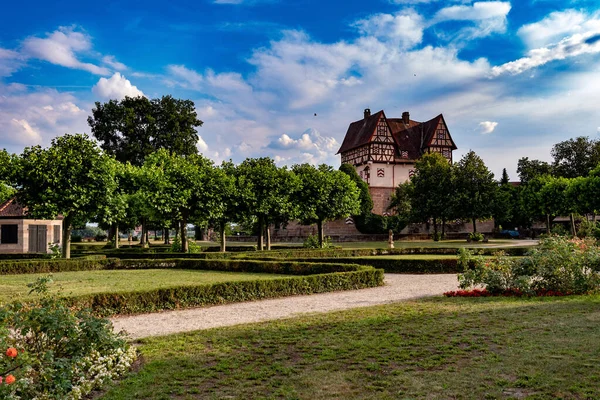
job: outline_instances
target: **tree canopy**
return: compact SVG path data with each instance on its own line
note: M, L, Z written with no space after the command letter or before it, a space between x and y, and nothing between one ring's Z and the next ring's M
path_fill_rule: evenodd
M196 128L202 125L202 121L198 120L194 103L190 100L175 99L171 96L164 96L159 99L150 99L141 96L136 98L126 97L122 101L112 100L105 103L96 102L91 116L88 117L88 123L95 138L101 143L101 147L107 154L112 155L120 162L130 162L134 165L141 166L147 156L160 149L166 149L178 155L187 155L196 154L198 138Z

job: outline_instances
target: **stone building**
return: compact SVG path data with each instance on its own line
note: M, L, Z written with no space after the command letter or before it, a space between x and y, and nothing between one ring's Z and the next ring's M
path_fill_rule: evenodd
M353 122L349 126L342 144L338 152L341 156L341 162L353 165L361 177L368 185L374 205L373 212L382 215L386 214L388 206L395 188L401 183L406 182L414 172L414 166L416 161L422 154L430 152L438 152L452 162L453 158L452 152L457 149L442 114L435 117L425 122L419 122L410 119L409 112L404 112L401 118L387 118L383 110L371 115L370 109L365 109L363 119Z
M0 204L0 254L5 253L47 253L49 250L49 244L54 244L61 245L62 216L54 220L42 220L29 218L27 214L27 208L22 206L14 198Z

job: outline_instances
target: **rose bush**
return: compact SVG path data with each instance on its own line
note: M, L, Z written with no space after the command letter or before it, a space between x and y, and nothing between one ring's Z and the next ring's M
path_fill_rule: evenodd
M0 307L0 349L6 349L0 355L0 374L3 378L0 388L0 399L80 399L94 389L116 378L126 372L136 357L136 350L129 345L123 335L114 333L110 321L95 317L87 310L72 311L58 297L48 295L47 284L52 281L48 278L42 278L31 285L32 291L42 295L39 301L25 303L14 303Z
M462 248L459 252L459 264L464 268L465 272L459 275L459 285L462 290L480 286L496 296L509 291L517 292L523 295L547 295L553 293L562 295L567 294L580 294L598 291L600 287L600 250L594 238L577 239L569 239L564 237L552 236L541 240L540 245L529 252L522 258L509 257L501 252L490 258L475 255L468 250Z

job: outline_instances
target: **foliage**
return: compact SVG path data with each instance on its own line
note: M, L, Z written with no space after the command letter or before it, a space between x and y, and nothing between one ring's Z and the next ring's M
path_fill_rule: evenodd
M244 219L255 222L258 228L258 249L263 250L263 233L269 224L276 223L285 224L296 217L298 213L298 204L294 203L293 196L300 188L300 179L285 167L278 168L272 158L247 158L236 169L236 177L239 190L240 201L239 210Z
M600 141L596 139L592 139L582 136L555 144L551 150L551 154L553 158L553 172L558 176L568 178L575 178L581 176L587 176L591 170L595 168L600 162Z
M518 160L517 168L517 172L519 176L520 180L522 184L526 184L535 178L539 176L548 175L552 175L552 166L545 161L535 160L530 160L527 156Z
M551 235L558 236L568 236L569 234L568 230L561 224L555 224L551 229Z
M429 153L424 155L415 163L415 174L411 179L411 183L412 188L408 191L410 198L410 205L413 221L425 222L433 220L434 232L434 236L437 237L438 231L438 224L443 221L448 221L452 216L453 208L453 204L456 198L453 169L448 160L438 153Z
M38 302L14 303L0 308L0 347L4 348L8 343L14 350L14 365L10 369L16 378L13 385L0 385L0 393L3 399L80 399L96 388L113 380L127 371L136 356L136 350L128 344L122 335L113 333L110 321L95 317L87 310L72 311L63 301L48 294L47 284L52 280L48 278L40 278L30 286L33 292L43 297ZM0 374L4 368L0 360Z
M476 266L459 276L460 287L464 289L475 286L482 285L491 293L501 293L507 290L517 290L524 294L534 295L538 292L554 291L563 293L582 294L600 289L600 250L593 239L569 239L562 237L552 236L541 240L539 247L535 248L525 257L521 259L510 258L501 253L491 260L479 257L472 259ZM462 249L460 258L464 261L470 261L472 254Z
M88 259L76 258L67 260L63 259L38 260L40 259L12 261L0 261L0 275L13 274L46 273L68 271L94 270L105 269L117 262L115 259Z
M169 252L174 253L179 253L183 252L180 237L178 236L172 240L172 243L169 249ZM187 253L192 254L197 254L202 252L202 247L192 240L193 241L188 241L188 249Z
M16 191L12 186L14 178L14 170L15 168L13 164L15 159L15 155L10 154L3 148L0 152L0 204L8 200L15 195Z
M581 222L578 230L576 235L580 238L584 238L588 237L598 239L600 239L600 227L598 223L594 221L589 220L585 217Z
M484 240L484 236L482 233L478 232L471 232L468 234L468 238L470 241L479 242Z
M136 166L141 166L147 156L161 149L165 149L177 155L190 155L198 153L196 145L198 138L196 128L203 124L197 117L194 104L191 100L176 99L170 96L164 96L159 99L149 99L141 96L136 98L128 97L120 101L112 100L103 104L96 102L92 114L88 119L92 134L101 144L102 149L123 163L129 162Z
M497 188L497 184L494 179L494 176L485 165L482 159L470 150L458 163L456 167L456 180L455 182L457 194L458 211L458 217L472 220L473 224L473 231L476 232L476 220L488 218L492 216L493 212L493 206Z
M297 258L288 259L289 261L302 262L336 263L351 264L358 264L372 267L383 270L387 273L422 274L434 274L453 273L464 272L463 266L459 264L457 258L445 258L437 256L433 256L425 258L415 257L399 258L367 257L330 256L333 258L314 257L310 258L303 258L301 255Z
M49 148L44 149L39 146L25 148L17 163L18 169L15 180L19 188L18 197L20 202L28 207L32 218L55 218L59 213L63 215L63 253L64 258L70 258L70 232L72 225L92 218L99 213L110 215L110 209L113 197L117 191L117 182L115 174L116 164L114 160L103 154L93 141L86 135L77 134L58 137L53 139Z
M360 210L359 215L367 215L371 213L373 208L373 202L369 190L368 184L362 179L360 177L356 170L356 168L350 164L342 164L339 169L342 173L343 172L348 175L355 183L359 190Z
M303 164L293 166L292 171L300 180L300 188L294 193L293 200L298 206L298 217L302 224L308 225L316 223L318 230L318 240L320 247L325 246L323 222L343 218L360 212L359 190L348 175L324 164L316 168L309 164Z
M334 247L334 245L333 245L330 237L326 237L321 245L319 242L319 236L317 235L310 235L304 240L303 245L304 248L314 249L321 248L325 249Z

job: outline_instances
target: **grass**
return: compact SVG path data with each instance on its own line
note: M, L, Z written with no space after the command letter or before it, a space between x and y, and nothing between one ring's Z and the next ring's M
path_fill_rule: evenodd
M61 290L63 295L70 296L107 292L113 293L137 291L150 289L218 283L222 282L245 281L264 279L277 279L288 275L260 273L241 273L213 271L165 269L151 269L147 270L113 270L62 272L51 274L54 284L50 285L51 293ZM38 278L49 274L26 274L24 275L6 275L0 276L0 303L18 300L31 299L26 284L34 281Z
M439 298L248 325L142 340L140 347L144 362L139 371L132 374L102 396L104 400L141 398L148 399L421 399L493 399L516 398L541 399L553 398L574 399L600 398L600 347L597 339L600 334L600 296L524 299L506 298L464 299Z

